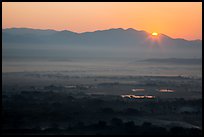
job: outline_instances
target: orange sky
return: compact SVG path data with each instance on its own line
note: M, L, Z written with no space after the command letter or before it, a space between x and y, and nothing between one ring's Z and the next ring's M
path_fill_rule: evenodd
M19 3L11 2L2 2L2 28L20 27L24 27L44 29L66 30L70 30L76 32L80 32L100 30L114 28L133 28L139 30L144 30L148 32L154 32L162 33L174 38L184 38L189 40L198 39L202 39L202 2L169 2L171 3L165 2L139 2L83 2L74 2L76 3L68 2L55 2L51 3L43 2L33 2L35 3L27 2L17 2Z

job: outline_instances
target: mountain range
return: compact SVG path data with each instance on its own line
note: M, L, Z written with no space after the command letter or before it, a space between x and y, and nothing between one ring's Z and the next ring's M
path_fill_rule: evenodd
M9 28L7 29L2 29L2 35L3 51L4 55L14 55L18 56L18 54L22 55L25 52L31 52L33 51L35 55L39 53L45 55L53 54L59 55L60 52L65 55L71 53L74 55L81 54L85 56L93 56L97 55L104 56L113 56L115 55L124 56L122 55L140 57L146 53L146 57L157 57L155 56L164 57L198 57L198 58L202 57L202 40L193 40L191 41L179 38L175 39L168 36L164 34L160 34L156 37L145 31L140 31L130 28L128 29L116 28L105 30L101 30L90 32L78 33L66 30L61 31L51 30L46 30L26 28ZM46 51L53 51L51 53Z

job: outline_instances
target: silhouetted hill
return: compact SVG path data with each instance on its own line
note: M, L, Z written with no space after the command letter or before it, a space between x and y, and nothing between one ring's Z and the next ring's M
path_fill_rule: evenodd
M46 43L50 43L56 40L62 40L60 41L55 41L65 44L69 44L69 42L75 42L75 44L99 44L97 45L104 44L112 44L116 45L120 44L129 44L124 46L134 45L138 45L152 40L147 38L152 36L151 35L151 34L147 32L143 31L139 31L131 28L125 30L125 29L120 28L105 30L100 30L92 32L78 33L73 32L65 30L62 31L48 30L33 29L27 28L11 28L9 29L4 29L2 30L3 36L3 42L8 43L13 43L17 42L20 43L31 42L35 41L33 39L46 42ZM165 44L169 45L170 44L179 46L180 45L190 46L193 45L197 45L201 44L202 40L187 41L189 40L180 39L176 39L170 38L170 37L163 34L160 34L160 40L161 44Z
M164 34L161 34L157 37L152 37L150 33L143 31L139 31L131 28L127 29L117 28L105 30L100 30L92 32L77 33L70 31L66 30L62 31L48 30L33 29L27 28L11 28L9 29L3 29L2 32L3 48L14 47L16 49L21 48L25 50L29 50L33 48L40 50L41 48L49 50L52 50L52 48L63 50L64 53L66 49L71 49L75 51L82 52L79 50L83 50L83 54L90 55L90 51L92 53L103 52L108 54L106 55L129 55L135 55L140 56L144 54L148 55L148 57L160 56L175 57L183 56L190 57L201 57L202 53L202 40L196 40L190 41L183 39L174 39Z

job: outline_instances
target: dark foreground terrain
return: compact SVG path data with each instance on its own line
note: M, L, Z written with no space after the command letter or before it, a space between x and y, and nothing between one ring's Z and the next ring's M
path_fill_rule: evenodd
M59 75L46 75L48 76L21 73L21 74L3 74L3 112L2 110L3 120L2 133L5 134L76 134L118 134L161 135L202 135L202 101L201 94L202 90L201 79L177 77L90 77L67 77ZM172 92L160 92L162 91L174 91ZM121 95L130 95L129 97Z

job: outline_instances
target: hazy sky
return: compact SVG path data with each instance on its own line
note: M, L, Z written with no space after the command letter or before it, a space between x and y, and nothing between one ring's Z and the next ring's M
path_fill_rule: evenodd
M139 30L144 30L148 32L154 32L162 33L174 38L183 38L191 40L194 39L202 39L202 2L177 2L173 3L163 2L141 2L143 3L135 2L77 2L73 3L69 2L55 2L51 3L43 2L17 2L19 3L11 2L3 2L2 11L2 19L3 17L2 26L3 28L20 27L25 27L43 29L70 30L76 32L80 32L100 30L114 28L133 28Z

